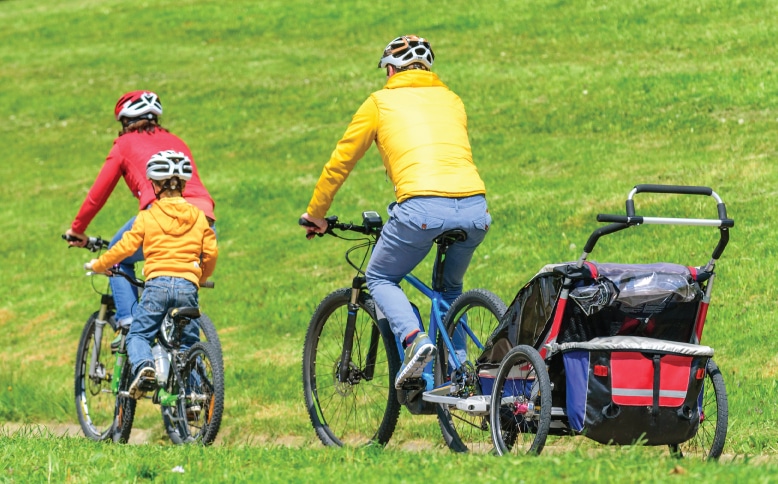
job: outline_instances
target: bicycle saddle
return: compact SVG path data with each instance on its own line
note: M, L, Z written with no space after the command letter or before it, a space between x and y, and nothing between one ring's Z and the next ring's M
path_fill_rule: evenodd
M464 242L467 238L467 234L464 230L458 229L453 229L442 233L442 234L435 238L434 241L436 244L451 245L457 242Z
M195 319L200 317L200 311L198 307L182 307L170 309L168 313L169 317L174 319L179 318L184 318Z

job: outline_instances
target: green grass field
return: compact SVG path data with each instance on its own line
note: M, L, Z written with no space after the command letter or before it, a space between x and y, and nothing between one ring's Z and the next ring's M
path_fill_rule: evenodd
M408 5L384 0L222 2L199 0L130 3L116 0L0 0L0 181L0 249L4 290L0 302L0 423L28 425L0 433L0 481L87 481L99 477L165 481L330 481L345 476L382 481L434 479L494 481L544 475L572 481L655 482L689 479L766 482L778 478L778 340L774 334L778 248L772 231L778 216L772 205L778 183L775 141L778 127L777 4L766 0L628 1L418 1ZM712 346L728 387L730 424L723 462L709 465L671 459L664 449L603 447L576 438L531 460L449 454L433 418L403 415L388 449L324 449L315 438L303 406L300 361L305 330L318 301L334 289L348 285L352 274L341 258L348 244L330 239L306 240L297 224L322 167L357 107L371 92L383 87L384 71L374 68L384 45L396 35L414 32L430 39L436 54L435 72L465 101L475 160L486 183L494 224L470 267L465 288L485 287L508 302L543 264L577 259L600 213L622 213L627 192L638 183L707 185L721 194L736 225L720 264L703 343ZM59 235L68 228L119 130L112 111L119 94L134 89L156 90L164 105L163 125L186 140L217 206L220 253L215 290L201 292L201 304L217 325L224 348L227 407L218 443L212 448L174 448L167 443L157 409L143 402L135 426L148 434L150 445L112 446L89 443L74 430L65 437L36 430L38 423L57 428L77 424L72 395L73 366L80 329L99 302L80 266L91 257L86 251L67 250ZM590 258L600 261L706 263L717 240L716 229L640 227L603 240ZM371 148L339 193L330 213L356 221L363 210L384 211L393 194L376 150ZM654 216L716 216L711 199L649 196L637 199L638 210ZM89 229L90 234L110 237L138 206L122 182ZM429 274L430 259L417 272Z

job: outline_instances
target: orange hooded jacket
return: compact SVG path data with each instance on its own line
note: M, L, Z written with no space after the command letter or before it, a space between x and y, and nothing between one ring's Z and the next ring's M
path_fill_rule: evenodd
M103 272L133 254L142 245L145 259L143 272L146 280L161 276L170 276L184 278L198 285L208 279L215 269L218 253L215 235L203 212L180 197L158 199L148 210L142 210L138 215L131 229L125 233L117 244L99 258L92 268L95 272Z

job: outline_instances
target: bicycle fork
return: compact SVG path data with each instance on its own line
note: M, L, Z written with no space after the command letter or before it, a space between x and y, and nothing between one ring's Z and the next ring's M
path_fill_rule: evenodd
M101 300L101 305L95 320L95 326L93 338L94 347L92 349L88 374L92 380L107 380L109 376L104 365L99 362L99 356L102 340L104 327L108 324L106 316L108 312L108 302L105 296Z
M366 281L364 277L357 276L353 279L352 284L343 344L342 352L338 368L338 383L356 383L363 378L367 381L372 380L375 369L378 347L381 336L378 327L374 324L371 330L370 344L365 360L365 366L358 375L354 372L355 368L352 362L352 358L357 318L359 310L359 297Z

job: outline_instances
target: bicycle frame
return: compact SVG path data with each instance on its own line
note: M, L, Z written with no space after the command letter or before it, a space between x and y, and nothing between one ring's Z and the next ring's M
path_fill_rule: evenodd
M443 240L437 242L438 248L436 254L434 272L437 276L431 288L413 274L405 275L404 280L431 302L428 328L424 328L424 323L418 310L414 304L421 329L426 331L433 341L438 341L438 335L445 346L451 359L453 369L459 369L463 363L457 356L453 340L442 326L443 319L450 306L443 298L442 287L442 276L446 251L449 243ZM350 365L356 324L357 312L359 311L358 300L360 292L364 290L366 282L366 277L357 275L352 281L352 289L342 351L338 373L340 382L355 383L356 375L352 374ZM369 381L373 376L377 351L380 340L380 332L377 328L373 328L365 369L362 376ZM424 391L431 391L434 387L431 361L425 369L423 376L425 383ZM483 344L463 320L461 326L467 334L480 349L484 348ZM404 351L400 340L395 334L395 343L401 362L404 358ZM376 313L377 320L386 319L377 306Z
M450 359L453 364L453 369L459 369L464 362L460 361L457 355L453 340L448 334L442 326L443 320L450 306L443 298L442 292L429 287L413 274L409 274L403 279L407 282L414 288L430 300L431 306L429 320L428 334L434 341L438 341L438 333L446 348ZM467 321L462 321L461 326L479 349L483 350L484 346L467 324ZM434 388L431 371L431 362L424 374L424 378L427 384L426 390L429 391ZM395 336L397 347L402 360L404 356L402 345L398 338ZM424 328L423 321L419 321L423 330Z

